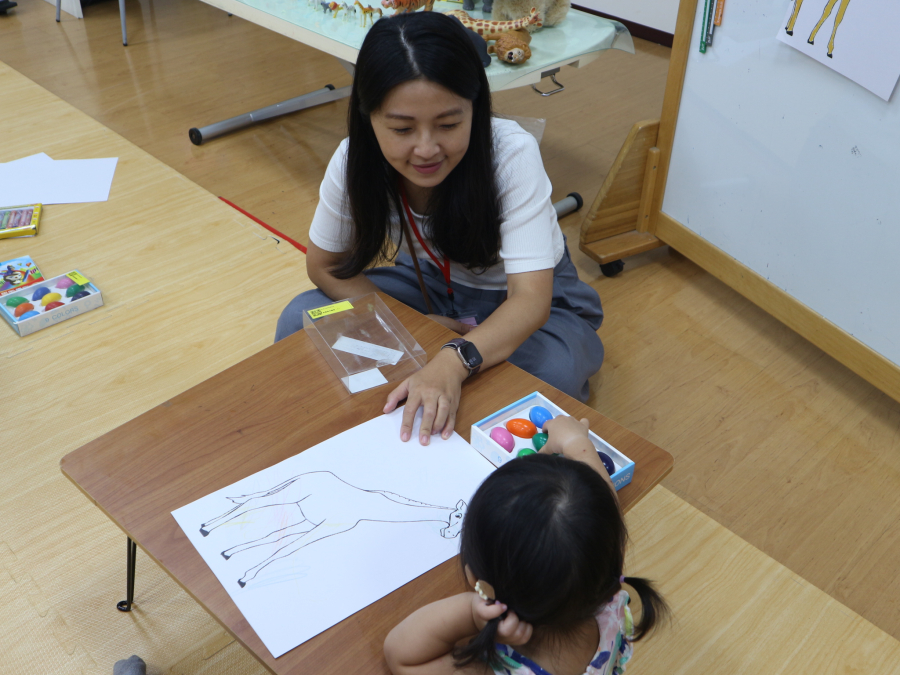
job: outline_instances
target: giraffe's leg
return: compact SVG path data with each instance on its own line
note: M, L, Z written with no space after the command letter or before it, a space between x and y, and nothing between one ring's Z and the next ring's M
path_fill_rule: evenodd
M279 549L260 563L248 570L238 582L239 586L243 588L250 581L255 578L260 571L273 562L290 556L306 546L328 537L340 534L353 528L359 523L337 523L333 524L324 521L302 536Z
M279 544L283 545L288 538L302 535L313 529L313 525L304 519L303 521L288 526L272 532L265 536L245 543L236 545L222 551L221 554L226 560L238 553L254 548Z
M832 55L834 48L834 42L837 31L849 4L850 0L841 0L841 4L839 7L836 17L831 38L829 42L827 56L833 59Z
M788 35L793 35L793 29L803 2L803 0L795 0L794 5L794 9L792 14L785 29Z
M818 31L830 15L837 0L829 0L825 7L822 15L819 21L813 30L808 40L808 44L814 44L814 40Z

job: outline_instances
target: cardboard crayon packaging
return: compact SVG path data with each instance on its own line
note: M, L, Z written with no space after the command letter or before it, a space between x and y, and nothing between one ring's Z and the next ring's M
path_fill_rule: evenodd
M491 437L491 431L498 427L506 429L507 423L513 420L524 421L529 420L531 410L538 406L542 407L554 418L560 415L570 416L566 412L538 392L534 392L523 398L473 424L471 428L470 444L489 461L497 467L514 460L522 454L534 451L533 439L516 436L512 436L515 445L509 450L503 447ZM634 474L635 463L591 430L589 437L596 449L606 455L614 465L614 471L609 475L617 491L631 482Z
M100 290L76 270L67 274L41 281L25 287L21 287L0 298L0 315L21 338L25 336L97 308L104 304Z

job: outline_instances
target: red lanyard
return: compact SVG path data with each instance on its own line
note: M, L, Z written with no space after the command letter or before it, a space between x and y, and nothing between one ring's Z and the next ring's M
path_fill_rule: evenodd
M445 256L443 262L439 261L437 257L429 248L426 244L417 227L410 208L404 191L401 186L400 191L401 198L411 227L417 239L421 246L427 253L443 274L447 287L447 294L450 301L453 312L455 315L455 309L453 305L454 292L451 286L449 259Z

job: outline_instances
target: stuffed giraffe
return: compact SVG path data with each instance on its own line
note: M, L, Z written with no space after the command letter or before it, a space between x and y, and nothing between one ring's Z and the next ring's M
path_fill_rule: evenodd
M474 19L462 10L452 10L444 13L458 19L462 22L463 26L475 32L487 41L496 39L503 34L522 29L533 24L538 27L542 26L539 15L536 9L532 8L531 12L528 16L512 21L493 21Z

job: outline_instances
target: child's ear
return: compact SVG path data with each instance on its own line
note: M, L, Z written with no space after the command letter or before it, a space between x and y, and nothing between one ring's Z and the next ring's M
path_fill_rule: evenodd
M464 568L466 579L470 587L474 587L477 581L477 580L470 567L467 563Z

